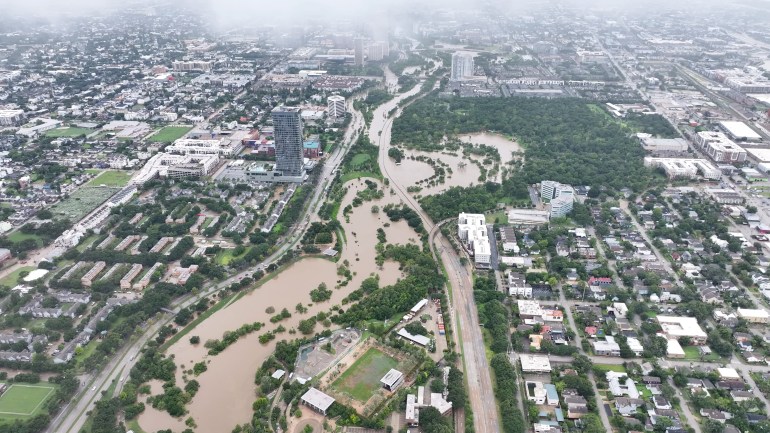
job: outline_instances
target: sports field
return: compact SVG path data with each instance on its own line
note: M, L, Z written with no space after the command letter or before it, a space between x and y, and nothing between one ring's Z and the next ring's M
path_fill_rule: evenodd
M149 142L166 142L170 143L180 138L192 129L192 126L166 126L161 129L150 137L149 138Z
M126 185L131 178L131 174L123 171L108 170L103 172L89 182L87 186L99 186L104 185L110 187L122 187Z
M358 359L341 375L333 382L332 387L343 393L347 394L359 401L365 403L381 387L380 380L391 368L396 368L399 362L395 359L375 348L371 348Z
M40 413L47 399L55 393L55 386L43 383L37 384L10 384L8 389L0 398L0 419L6 419L8 420L28 418Z

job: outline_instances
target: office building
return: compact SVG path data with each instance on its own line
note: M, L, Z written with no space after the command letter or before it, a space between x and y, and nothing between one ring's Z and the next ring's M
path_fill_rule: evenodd
M367 47L367 60L372 61L382 61L384 58L384 51L383 46L381 42L374 42Z
M272 117L274 129L276 160L276 171L281 172L285 176L301 176L303 172L304 161L303 160L303 145L304 141L301 117L301 111L297 108L280 106L272 111Z
M337 95L332 95L327 100L327 111L329 117L338 118L344 118L346 113L346 102L344 97Z
M472 77L474 73L474 67L473 54L464 52L455 52L452 57L451 79L459 81Z
M569 185L562 184L554 181L541 181L541 200L545 203L549 203L549 214L550 218L564 217L572 211L575 198L575 190Z
M355 66L364 66L364 38L355 38L354 41L354 62Z

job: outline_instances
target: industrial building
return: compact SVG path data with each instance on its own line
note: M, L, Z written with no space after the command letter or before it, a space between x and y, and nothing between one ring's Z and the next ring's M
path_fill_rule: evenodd
M733 140L743 142L757 142L762 141L762 137L744 122L736 121L719 121L719 127Z

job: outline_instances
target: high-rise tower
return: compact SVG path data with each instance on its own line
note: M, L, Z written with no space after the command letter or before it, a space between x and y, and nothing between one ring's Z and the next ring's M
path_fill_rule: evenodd
M276 170L282 172L283 176L301 176L303 173L303 132L300 108L280 106L272 110L272 117L274 129L276 160Z

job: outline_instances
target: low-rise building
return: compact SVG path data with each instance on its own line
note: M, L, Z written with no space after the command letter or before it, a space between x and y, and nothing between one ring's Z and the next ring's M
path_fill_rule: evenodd
M551 372L551 366L549 358L547 355L542 355L522 354L520 357L522 372L527 373L547 373Z
M403 373L399 371L394 369L390 369L380 380L380 382L385 389L391 392L393 392L403 383L404 379Z
M770 321L770 313L763 309L748 309L738 308L737 313L738 317L745 320L750 323L758 323L765 324Z
M301 396L301 402L322 415L326 415L328 410L335 401L334 398L313 387L311 387L306 393Z

